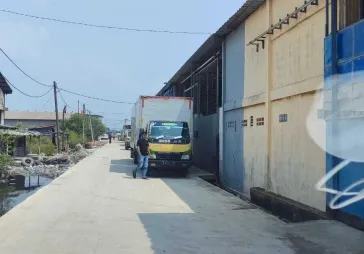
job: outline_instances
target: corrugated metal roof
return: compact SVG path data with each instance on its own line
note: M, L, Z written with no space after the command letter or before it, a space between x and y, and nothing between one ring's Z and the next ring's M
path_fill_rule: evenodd
M40 132L32 131L28 131L12 130L8 130L0 129L0 134L3 134L15 136L40 136L41 134Z
M11 94L12 92L12 91L11 87L10 87L2 73L0 71L0 87L2 90L4 94Z
M55 112L39 112L21 111L5 111L5 120L56 120L56 116ZM69 119L71 115L71 113L66 113L65 116L66 119ZM59 117L62 117L63 112L59 112Z
M243 22L255 11L263 4L264 4L266 0L247 0L241 8L232 16L219 28L215 34L219 36L226 36L237 28Z
M56 121L56 116L55 112L41 112L21 111L5 111L5 120L52 120ZM73 113L66 113L65 115L65 119L69 119ZM63 114L63 112L59 112L59 117L62 118ZM91 115L97 117L102 118L102 116L96 115Z
M178 81L185 74L190 72L191 68L195 62L205 61L218 51L221 47L222 42L228 34L229 34L233 31L256 10L263 4L264 4L265 0L247 0L241 8L232 16L212 35L200 46L197 50L185 63L173 76L161 90L156 95L161 95L171 84Z

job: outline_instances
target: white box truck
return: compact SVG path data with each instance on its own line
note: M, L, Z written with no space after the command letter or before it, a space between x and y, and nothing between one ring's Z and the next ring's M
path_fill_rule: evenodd
M130 145L131 133L131 125L124 125L122 131L122 137L125 143L125 150L126 150L130 149Z
M178 171L183 175L187 175L188 169L192 164L192 153L193 109L193 103L191 98L177 97L151 96L140 96L132 110L131 125L131 139L130 143L131 151L131 157L134 158L134 163L138 164L137 142L142 132L146 132L148 137L150 149L149 164L149 171L163 168Z

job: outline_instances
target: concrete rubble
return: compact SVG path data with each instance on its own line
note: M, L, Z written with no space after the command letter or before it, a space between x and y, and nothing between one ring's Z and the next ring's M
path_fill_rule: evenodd
M53 156L49 157L42 155L29 155L26 157L16 161L14 165L10 167L7 173L10 175L15 175L34 176L39 175L53 178L57 177L67 171L71 167L92 153L92 151L88 151L80 144L78 144L73 151L66 154L60 154Z

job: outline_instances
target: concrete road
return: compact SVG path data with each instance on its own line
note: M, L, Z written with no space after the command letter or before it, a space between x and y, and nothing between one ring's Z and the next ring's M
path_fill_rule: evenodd
M97 151L63 175L0 218L0 254L95 254L110 254L187 253L219 253L223 254L236 253L285 253L313 254L332 253L364 253L364 233L348 227L338 222L325 221L295 224L288 224L195 177L185 179L171 178L154 178L148 181L140 179L132 179L131 172L134 166L129 158L129 152L123 150L119 143L113 143Z

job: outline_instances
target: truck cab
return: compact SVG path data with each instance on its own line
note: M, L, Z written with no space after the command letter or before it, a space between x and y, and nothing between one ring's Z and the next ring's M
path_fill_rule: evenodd
M192 164L192 151L190 131L188 122L172 121L164 121L158 120L149 122L147 126L147 132L150 150L149 162L149 166L151 169L162 168L175 169L185 173Z

